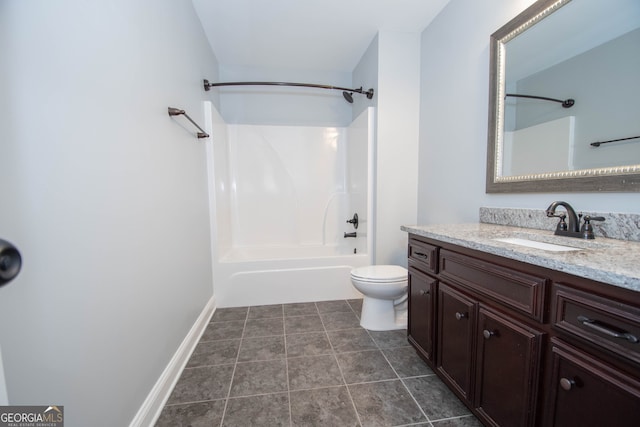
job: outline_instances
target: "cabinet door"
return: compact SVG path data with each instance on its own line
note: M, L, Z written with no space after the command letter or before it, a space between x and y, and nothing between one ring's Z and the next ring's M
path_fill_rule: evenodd
M434 295L437 281L422 273L410 267L408 276L409 288L408 325L408 337L410 342L415 345L417 349L427 361L433 363L433 350L434 322L433 303L435 299Z
M471 396L472 378L474 342L474 331L476 315L477 303L452 288L440 283L438 291L438 317L439 321L437 355L437 368L447 382L463 397L470 400Z
M501 315L480 307L478 318L476 381L475 408L495 425L506 426L533 426L538 392L541 343L543 334L514 319Z
M637 379L621 372L585 353L568 345L557 339L552 339L552 369L550 387L550 401L545 425L551 426L570 427L576 426L585 427L613 426L617 427L638 426L640 422L640 384Z

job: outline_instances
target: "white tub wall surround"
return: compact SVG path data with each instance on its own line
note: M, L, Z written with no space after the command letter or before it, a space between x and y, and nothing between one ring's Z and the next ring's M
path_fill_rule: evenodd
M350 274L353 286L364 295L360 324L364 329L379 331L406 329L407 325L408 272L406 268L394 265L372 265L353 269Z
M212 224L221 236L214 251L214 278L216 298L220 307L224 307L353 298L361 297L350 284L349 273L352 268L370 264L370 240L372 223L369 218L370 196L370 151L373 146L372 126L373 108L367 109L348 127L225 124L220 114L212 108L210 120L214 129L212 157L208 159L211 176ZM346 222L355 212L359 217L358 229ZM356 232L356 237L345 238L344 233Z

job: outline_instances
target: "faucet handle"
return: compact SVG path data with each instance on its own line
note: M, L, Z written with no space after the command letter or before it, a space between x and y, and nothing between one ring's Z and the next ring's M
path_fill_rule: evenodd
M588 239L594 239L595 237L592 226L589 221L605 221L605 218L601 216L595 217L590 216L585 214L584 218L584 222L581 227L580 232L583 238Z
M568 229L568 227L565 221L566 217L566 215L565 214L562 214L558 215L552 215L561 219L557 225L556 229L562 231L567 231Z

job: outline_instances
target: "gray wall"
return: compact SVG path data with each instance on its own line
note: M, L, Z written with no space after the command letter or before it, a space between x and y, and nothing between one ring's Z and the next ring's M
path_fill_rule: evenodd
M640 163L640 141L631 141L627 143L617 143L595 148L588 145L593 142L640 135L640 121L637 101L640 97L640 84L638 77L640 66L640 28L606 43L523 79L517 82L517 92L527 94L536 94L564 99L575 98L577 103L567 110L556 104L544 102L518 101L516 123L518 129L570 115L576 116L574 165L576 169L627 165Z
M640 213L640 198L637 194L621 193L571 193L485 194L489 61L489 38L491 34L531 4L533 0L517 0L506 2L502 0L452 0L422 33L421 56L421 93L418 216L418 223L456 223L477 221L479 206L536 208L545 209L553 200L566 200L579 210L584 210ZM550 230L555 225L551 219Z
M21 248L25 263L18 279L0 289L0 341L10 404L64 404L67 426L124 426L130 422L214 291L212 287L205 145L194 136L194 128L183 119L167 116L167 106L183 107L197 122L203 124L203 100L216 96L202 91L202 78L217 79L217 64L189 1L155 0L89 2L72 0L0 1L0 159L2 208L0 212L0 235Z

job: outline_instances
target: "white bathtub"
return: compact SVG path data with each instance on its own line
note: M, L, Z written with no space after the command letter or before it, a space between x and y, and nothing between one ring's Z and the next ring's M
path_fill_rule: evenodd
M352 254L353 250L336 246L298 246L296 247L254 247L232 248L226 252L215 266L216 270L214 288L218 307L226 307L288 303L356 298L360 298L361 294L350 284L350 269L370 264L369 254Z

